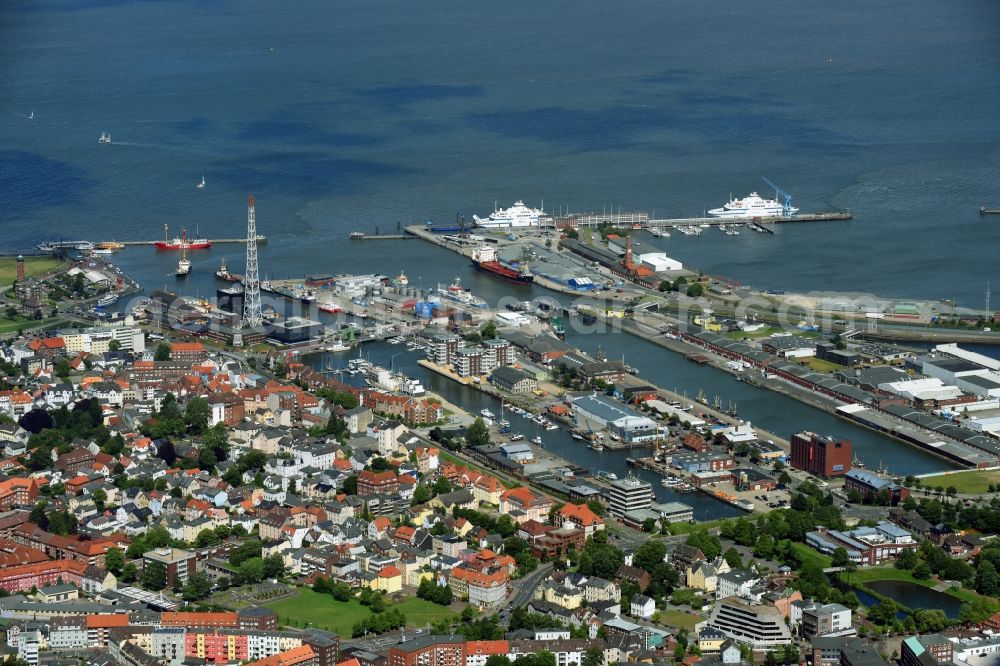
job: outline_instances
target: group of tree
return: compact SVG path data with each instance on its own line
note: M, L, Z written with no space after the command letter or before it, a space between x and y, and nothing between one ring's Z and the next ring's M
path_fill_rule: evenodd
M19 425L31 434L26 447L32 452L21 461L33 472L51 468L53 463L53 450L59 455L71 451L71 442L78 440L94 441L104 452L117 457L124 448L124 441L120 435L112 434L104 424L102 410L97 399L86 399L73 404L72 407L62 406L54 410L32 409L19 419Z
M477 617L474 609L470 605L461 613L459 623L451 628L451 622L446 619L434 624L433 628L436 633L440 633L443 628L445 633L450 633L461 635L468 641L491 640L499 640L504 638L505 630L496 614L484 617Z
M486 530L491 533L496 533L505 538L514 534L517 529L517 525L511 516L505 514L495 518L490 514L472 509L464 509L459 507L455 507L452 513L454 518L464 518L475 526Z
M338 390L330 387L322 387L314 391L316 397L326 400L332 404L347 410L353 409L359 406L359 401L357 396L347 391Z
M442 586L429 579L423 579L418 587L417 596L421 598L443 606L447 606L451 604L453 600L453 593L451 587L447 585Z
M364 619L354 624L352 628L352 637L356 638L364 636L368 634L380 634L406 626L406 619L404 614L396 608L380 613L375 613Z
M504 541L504 553L514 558L517 567L516 572L516 577L521 577L535 570L538 565L538 559L532 554L530 544L525 540L517 536L508 536Z
M582 573L610 580L615 577L619 568L624 562L624 556L618 548L608 542L606 530L601 530L596 532L587 540L585 545L578 557L578 570Z
M348 584L340 582L335 582L326 577L318 576L311 587L315 592L323 594L329 594L336 600L342 602L346 602L354 597L354 591Z
M238 458L228 467L223 475L223 480L234 486L243 485L243 475L247 472L254 472L256 476L262 474L267 461L266 454L262 451L251 449Z
M37 525L42 529L52 533L65 536L78 533L78 520L67 510L50 509L46 501L42 500L35 504L29 515L29 521Z

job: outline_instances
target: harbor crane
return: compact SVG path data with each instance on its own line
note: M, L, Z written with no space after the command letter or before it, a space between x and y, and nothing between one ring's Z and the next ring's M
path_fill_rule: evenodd
M782 213L784 216L788 216L792 214L792 196L783 190L767 178L765 176L761 178L774 190L776 199L780 201L782 205Z

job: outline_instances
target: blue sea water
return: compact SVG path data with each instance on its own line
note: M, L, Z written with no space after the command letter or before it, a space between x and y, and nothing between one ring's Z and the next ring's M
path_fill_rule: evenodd
M397 266L449 280L436 251L418 245L347 244L346 233L485 211L518 198L556 210L646 209L662 215L695 215L735 194L765 189L764 175L791 191L802 210L851 209L857 217L850 223L789 225L770 236L670 238L662 246L684 262L761 287L871 291L888 296L950 298L979 307L987 280L996 279L1000 224L978 216L980 202L1000 203L1000 6L990 0L846 2L636 0L617 4L597 0L487 3L340 0L336 2L43 0L0 5L0 221L2 249L22 249L48 238L157 238L164 223L216 236L240 234L248 192L257 195L259 229L273 241L262 253L262 269L275 275ZM136 249L121 256L122 267L150 280L168 272L174 258ZM219 248L196 257L195 274L207 274L225 251L235 264L240 250ZM111 131L114 145L97 145L99 132ZM190 289L208 289L212 284L191 279ZM194 189L203 172L209 187Z
M639 208L663 216L697 215L751 189L768 194L763 175L790 191L803 211L849 208L856 216L850 223L784 225L771 235L642 238L691 266L767 289L863 291L894 297L948 298L979 308L987 281L1000 285L997 267L1000 221L978 216L980 203L1000 204L1000 5L991 0L818 3L787 0L508 1L503 3L379 0L268 2L261 0L14 0L0 4L0 251L18 251L50 239L155 239L185 227L212 238L243 235L247 194L256 194L258 231L270 237L260 256L262 275L283 278L314 273L407 271L414 286L451 282L455 277L492 302L512 290L526 298L544 290L514 288L472 271L462 258L419 241L350 243L347 233L482 213L520 198L553 212ZM820 412L691 366L619 332L577 342L641 362L645 375L667 387L737 399L746 417L785 436L800 428L850 436L863 459L909 474L948 466ZM223 255L241 271L243 247L221 246L191 254L195 269L185 282L171 276L177 254L134 247L113 260L147 287L210 296L218 285L211 275ZM600 465L617 469L625 463L609 453ZM97 144L101 131L111 132L113 145ZM204 173L207 189L194 188Z

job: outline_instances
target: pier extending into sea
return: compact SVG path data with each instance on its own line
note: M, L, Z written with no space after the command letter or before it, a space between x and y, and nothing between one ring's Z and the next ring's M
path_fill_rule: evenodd
M127 247L136 246L153 246L157 243L164 242L158 238L157 240L132 240L130 241L124 240L104 241L109 244L116 243ZM244 236L244 238L229 238L209 239L209 243L214 244L246 244L247 240ZM263 235L256 235L257 244L267 244L267 238Z

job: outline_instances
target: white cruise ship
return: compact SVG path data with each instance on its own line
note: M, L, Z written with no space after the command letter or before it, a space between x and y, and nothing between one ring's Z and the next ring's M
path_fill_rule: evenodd
M711 209L707 211L708 216L719 218L759 217L780 216L784 214L782 204L775 200L765 200L755 192L742 199L732 199L721 208ZM789 209L789 215L795 215L799 209L794 207Z
M474 215L473 217L478 227L491 228L526 227L539 226L540 222L545 217L544 210L527 207L523 201L517 200L511 208L494 210L489 217L484 219Z

